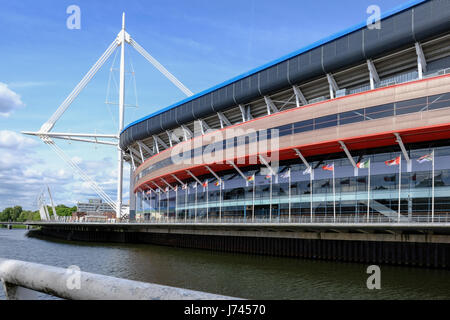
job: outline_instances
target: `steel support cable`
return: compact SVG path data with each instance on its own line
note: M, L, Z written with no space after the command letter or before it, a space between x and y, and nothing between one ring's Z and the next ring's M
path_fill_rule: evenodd
M110 95L111 83L111 79L114 77L113 70L115 63L118 51L119 50L117 50L114 56L110 69L108 82L106 95L105 102L106 105L110 114L114 127L118 127L118 124L113 114L109 104L110 104L109 99ZM117 87L117 84L116 87L117 91L119 91ZM113 78L114 83L115 85L115 82Z
M114 202L101 188L101 187L96 184L90 177L83 173L81 169L77 166L72 163L66 158L56 150L58 149L54 148L54 151L65 161L70 165L73 170L79 174L81 178L87 182L92 189L107 203L115 210L116 206Z
M88 72L78 84L50 118L40 129L41 132L48 132L51 130L55 123L62 115L74 100L85 87L92 78L119 45L119 44L116 38L106 50L95 64L91 68Z
M193 93L185 86L173 75L163 66L132 38L131 37L129 42L131 46L135 49L156 68L167 78L184 93L188 96L188 97L193 95Z
M83 172L81 168L74 163L59 149L55 146L54 149L55 152L73 168L83 179L84 180L89 183L92 188L98 193L101 198L110 204L114 207L115 207L115 203L114 202L103 190L100 186L87 175Z
M72 167L83 179L84 180L89 183L90 187L93 188L96 193L98 193L101 198L114 207L115 205L114 201L102 190L100 186L99 186L88 176L75 164L59 149L54 145L50 145L58 155Z
M116 211L117 206L114 201L110 198L98 184L90 177L76 164L64 153L62 149L57 146L52 139L44 136L40 138L53 149L57 155L71 167L84 181L88 183L91 188L106 202Z

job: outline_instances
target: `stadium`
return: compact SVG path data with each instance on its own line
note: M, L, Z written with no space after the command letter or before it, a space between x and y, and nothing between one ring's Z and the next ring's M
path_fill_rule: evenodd
M348 222L447 221L450 209L450 2L441 0L410 2L382 16L379 29L364 22L172 105L129 124L120 134L120 144L125 160L132 166L130 182L130 219L176 221L226 221Z

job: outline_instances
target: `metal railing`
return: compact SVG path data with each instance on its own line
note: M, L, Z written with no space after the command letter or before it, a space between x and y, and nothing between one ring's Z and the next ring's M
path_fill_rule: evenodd
M253 219L252 217L225 217L221 218L213 217L205 218L207 217L187 218L189 219L179 218L175 219L174 217L157 219L152 219L128 223L170 223L177 224L214 223L250 223L286 224L290 223L295 224L325 223L328 224L332 223L341 224L357 224L380 223L416 223L420 224L429 223L450 223L450 215L435 216L432 221L430 216L414 216L410 218L407 216L402 214L400 222L396 217L395 219L380 215L367 217L362 215L358 216L342 216L338 215L334 218L332 215L324 216L312 216L308 215L287 217L288 216L278 217L276 216L271 218L263 217L265 218L258 217Z
M209 217L204 216L192 217L168 217L155 218L136 220L132 221L128 220L119 220L113 219L94 221L86 221L82 219L70 219L68 216L63 219L47 221L53 223L95 223L124 223L137 224L141 223L150 224L162 224L166 223L175 224L202 224L206 223L219 224L221 223L228 224L234 223L247 224L257 223L262 224L286 224L290 223L295 224L318 224L322 223L327 224L369 224L384 223L395 224L399 223L418 224L446 224L450 223L450 213L445 214L435 215L432 220L431 215L413 215L410 217L402 213L400 222L396 217L389 217L381 215L372 215L368 218L364 215L336 215L335 219L332 215L313 215L305 214L300 216L294 215L290 218L285 215L280 217L275 215L271 218L265 217L258 217L252 218L251 216L243 217L224 217L220 218L215 216Z
M39 299L39 292L61 298L75 300L220 300L239 299L231 297L191 290L135 281L91 273L28 262L0 258L0 277L7 299L16 300L22 300Z

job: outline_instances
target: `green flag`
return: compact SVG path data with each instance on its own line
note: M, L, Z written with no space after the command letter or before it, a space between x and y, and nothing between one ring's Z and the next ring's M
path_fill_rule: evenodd
M367 160L363 162L358 162L356 166L361 169L364 168L369 168L370 163L370 159Z

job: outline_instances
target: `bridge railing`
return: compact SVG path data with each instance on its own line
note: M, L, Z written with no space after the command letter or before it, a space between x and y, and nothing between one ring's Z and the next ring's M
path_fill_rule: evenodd
M0 258L0 277L7 299L16 300L27 299L39 299L39 292L61 298L75 300L198 300L221 300L238 299L230 297L197 291L160 285L124 279L79 271L79 269L67 269L23 261Z

